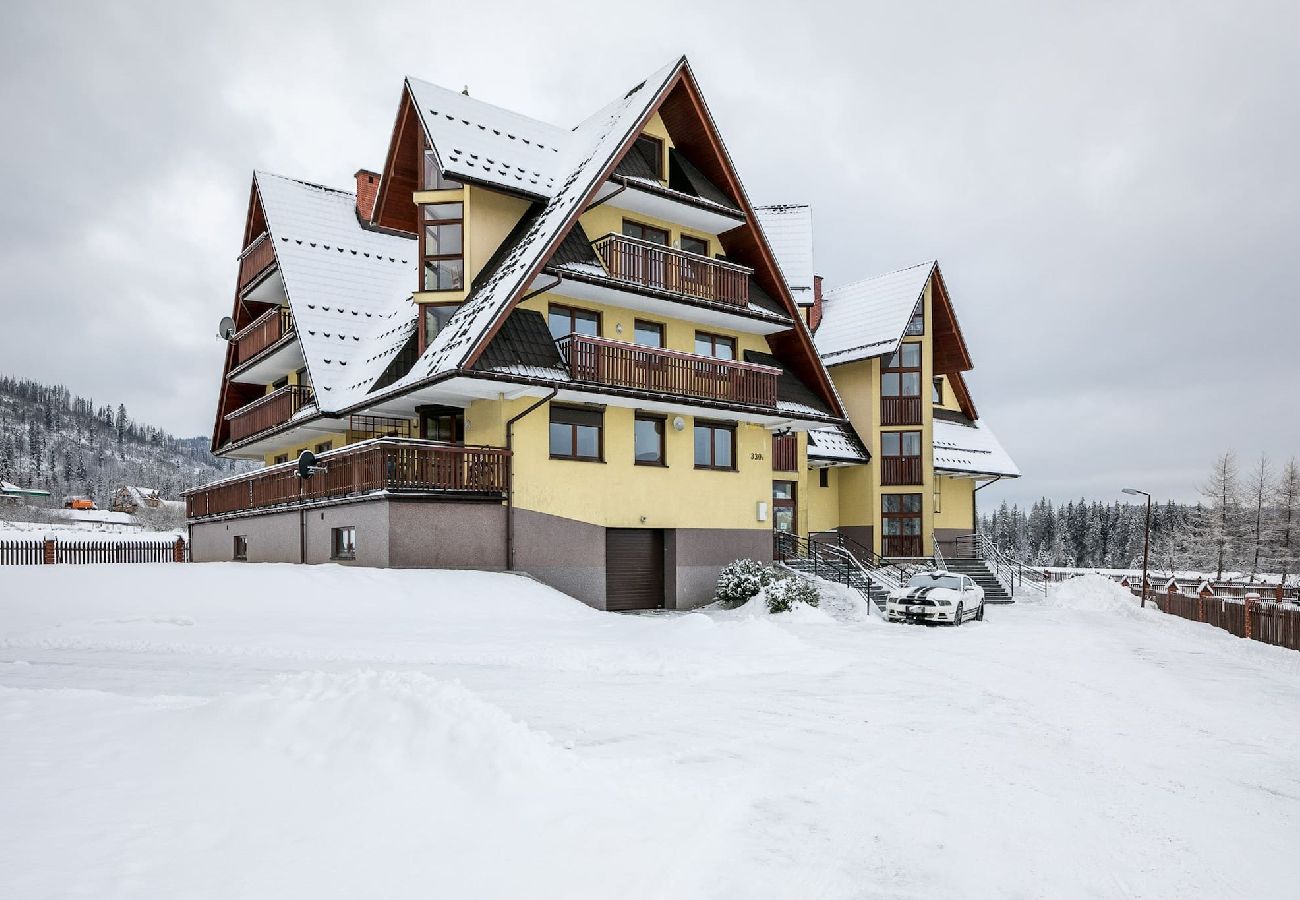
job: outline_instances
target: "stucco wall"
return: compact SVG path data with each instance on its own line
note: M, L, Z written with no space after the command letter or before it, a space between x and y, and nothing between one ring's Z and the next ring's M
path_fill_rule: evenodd
M724 566L737 559L748 558L768 562L772 560L773 540L771 532L742 529L676 529L666 533L665 537L668 566L666 592L670 608L691 609L711 602L714 598L718 575Z
M463 568L498 570L506 568L505 551L505 507L499 502L466 502L393 499L387 502L389 527L389 564L396 567L441 568Z

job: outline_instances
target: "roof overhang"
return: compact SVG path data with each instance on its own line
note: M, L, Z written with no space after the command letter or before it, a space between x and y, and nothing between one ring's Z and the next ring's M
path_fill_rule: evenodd
M719 234L744 223L744 215L739 209L732 209L709 200L699 198L630 176L614 175L598 189L593 205L605 203L612 207L680 224L692 229L710 234Z

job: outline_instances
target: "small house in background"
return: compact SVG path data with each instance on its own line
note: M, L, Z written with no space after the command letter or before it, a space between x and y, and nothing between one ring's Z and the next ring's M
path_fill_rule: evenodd
M22 488L8 481L0 480L0 502L21 503L50 497L50 492L37 489Z
M133 486L122 486L115 491L110 502L111 511L134 514L142 509L154 509L175 508L183 511L183 501L165 501L157 490L145 487Z

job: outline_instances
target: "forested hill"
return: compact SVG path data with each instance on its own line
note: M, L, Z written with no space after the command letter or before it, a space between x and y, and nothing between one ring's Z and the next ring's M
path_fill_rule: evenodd
M55 503L70 494L90 495L102 508L106 508L115 489L126 484L157 489L164 498L175 499L185 489L249 468L249 463L220 460L210 455L208 437L177 438L158 428L132 420L124 405L75 396L65 387L0 375L0 478L22 486L49 490Z

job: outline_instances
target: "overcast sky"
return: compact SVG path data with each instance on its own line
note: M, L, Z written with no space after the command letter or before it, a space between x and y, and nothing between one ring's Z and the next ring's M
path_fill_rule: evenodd
M977 367L969 377L976 404L1026 473L981 495L991 500L1089 496L1109 500L1130 483L1164 496L1189 499L1220 448L1279 457L1300 451L1297 364L1300 318L1291 265L1300 235L1296 88L1300 83L1300 14L1288 3L706 3L641 5L624 3L28 3L9 4L0 34L6 201L0 209L0 371L64 385L99 402L124 402L133 416L183 435L211 430L222 356L215 325L230 309L252 169L257 168L347 188L357 167L380 168L406 73L554 122L571 125L678 54L687 53L753 201L814 204L817 268L834 285L938 257Z

